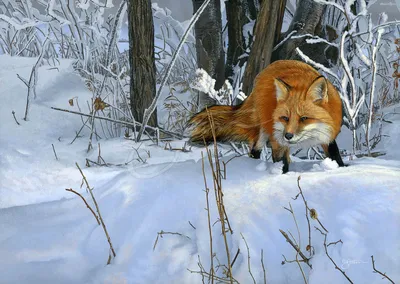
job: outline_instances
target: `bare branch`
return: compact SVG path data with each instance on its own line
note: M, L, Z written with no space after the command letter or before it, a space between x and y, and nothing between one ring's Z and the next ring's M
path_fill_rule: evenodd
M71 188L69 189L65 189L65 190L73 193L79 196L83 201L87 207L92 213L96 220L98 224L99 225L100 225L100 221L98 217L93 210L89 205L83 196L79 193L75 191Z
M372 272L377 273L383 276L383 278L385 278L393 284L395 284L395 282L390 278L385 274L387 273L383 273L375 268L375 263L373 255L371 257L373 269L374 271Z
M312 266L309 262L309 259L303 254L298 246L294 244L292 240L289 237L284 231L280 229L281 230L279 230L286 240L295 250L300 256L307 265L311 268L312 268Z
M82 176L83 180L86 185L87 190L88 190L91 195L93 201L96 208L97 214L104 231L112 253L114 258L116 257L116 254L112 244L111 239L108 233L106 226L102 217L100 211L99 207L92 191L93 189L90 187L88 182L86 178L78 164L79 163L75 163ZM109 257L107 264L110 264L111 258Z
M15 114L15 111L13 110L12 112L14 119L18 126L19 125L21 124L17 121Z
M256 284L255 278L254 277L251 271L250 257L250 253L249 248L247 242L242 233L240 233L242 238L244 241L247 249L248 259L248 269L249 273L251 276L254 283L255 284Z
M263 249L261 249L261 263L263 271L264 280L264 284L267 284L266 276L266 272L264 264L263 255Z
M336 263L329 254L328 251L328 246L326 240L327 242L327 233L322 232L319 228L315 227L323 236L324 234L324 246L325 252L328 257L333 264L334 264L335 268L336 269L340 271L347 280L351 283L353 283L351 279L348 276Z
M55 148L53 143L52 146L53 150L56 160L59 160L56 153Z
M153 246L153 251L154 251L158 242L159 237L162 238L164 234L165 235L177 235L183 237L184 237L190 240L191 238L183 234L176 232L168 232L161 230L161 231L157 233L157 237Z

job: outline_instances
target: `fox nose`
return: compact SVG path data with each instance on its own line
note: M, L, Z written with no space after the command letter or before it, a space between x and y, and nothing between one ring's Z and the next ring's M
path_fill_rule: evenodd
M291 140L293 137L294 136L293 133L286 132L288 133L285 134L285 138L288 140Z

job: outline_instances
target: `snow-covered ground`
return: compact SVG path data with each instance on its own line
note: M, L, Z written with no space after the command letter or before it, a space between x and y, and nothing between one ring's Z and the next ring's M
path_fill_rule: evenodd
M92 96L78 76L73 73L70 61L62 61L57 71L46 66L40 67L37 95L30 108L29 121L22 121L26 100L26 87L15 75L28 76L35 59L17 58L1 55L0 61L0 283L201 283L201 275L190 273L187 269L198 270L198 260L208 271L210 263L208 227L201 158L201 148L197 148L188 153L164 150L164 145L157 146L145 143L138 149L146 164L134 161L125 166L101 167L85 167L85 158L97 160L97 142L93 151L87 155L88 132L70 144L81 124L80 116L50 110L51 106L76 110L67 103L70 98L78 97L82 105ZM355 283L385 283L378 274L372 272L371 255L374 255L377 268L391 277L396 283L400 282L400 156L397 144L400 138L400 117L392 116L393 123L384 127L385 134L392 135L379 145L387 151L387 155L377 159L365 158L348 161L349 167L338 169L332 161L297 161L291 165L291 173L280 175L281 164L266 163L245 157L235 158L227 166L227 180L223 180L225 206L234 234L227 237L232 258L240 247L240 253L233 266L233 275L241 283L253 283L248 267L247 249L240 233L245 237L249 247L252 273L257 283L263 283L263 272L260 259L262 248L268 283L305 283L296 263L281 264L284 254L289 261L296 258L295 252L282 236L278 229L291 232L298 241L298 234L292 215L282 207L288 207L290 202L294 210L301 237L300 246L304 252L308 241L308 229L303 201L291 199L298 194L297 177L301 175L301 185L310 208L315 208L321 221L328 231L328 242L344 241L328 247L329 254ZM348 283L343 275L336 269L325 254L322 235L313 228L319 224L311 219L312 244L316 252L311 261L313 270L302 264L308 283ZM92 187L117 255L110 265L106 265L109 249L104 232L80 198L64 189L71 188L81 193L94 208L88 192L81 186L82 178L74 162L79 164ZM136 155L137 144L123 138L100 140L102 156L106 162L116 164L131 161ZM225 248L220 232L220 227L217 223L213 228L214 250L221 263L226 263ZM161 230L183 234L191 239L173 234L159 239L154 252L153 247L157 234ZM207 184L212 185L210 168L206 160ZM211 222L217 221L216 209L212 201ZM343 132L338 142L342 148L348 139ZM174 141L172 147L182 147L184 141ZM16 124L12 114L13 109L21 126ZM59 159L54 159L53 144Z

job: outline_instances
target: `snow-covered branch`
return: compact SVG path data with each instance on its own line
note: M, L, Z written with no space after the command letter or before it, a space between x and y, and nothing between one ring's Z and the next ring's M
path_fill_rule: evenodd
M306 55L298 48L296 48L296 51L303 60L307 63L315 67L316 68L321 70L327 74L331 75L335 79L339 82L340 82L340 80L338 76L334 72L323 65L314 61Z
M191 88L209 95L209 97L216 101L220 105L232 105L233 101L237 98L242 101L248 97L242 92L239 92L235 98L233 88L229 81L225 80L224 84L220 90L215 90L215 84L216 80L211 77L205 70L201 69L197 69L195 77L191 80L190 85Z
M384 28L380 28L377 30L376 43L372 48L372 79L370 96L369 105L368 122L366 130L366 139L367 149L370 156L371 152L371 148L369 143L370 139L370 132L371 128L373 111L374 107L373 108L374 99L376 84L376 76L378 67L377 62L377 52L379 48L381 38L384 31Z

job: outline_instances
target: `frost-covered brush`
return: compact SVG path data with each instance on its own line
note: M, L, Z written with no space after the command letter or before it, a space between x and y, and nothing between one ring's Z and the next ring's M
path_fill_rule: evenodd
M196 93L191 90L188 82L181 82L174 84L174 87L169 87L169 96L165 98L163 106L168 112L168 116L166 121L163 125L163 128L178 133L183 134L186 129L186 124L189 119L197 110L196 97ZM177 97L176 93L182 94L181 99Z
M342 122L342 105L340 97L337 91L331 83L314 69L301 61L289 60L283 60L272 63L257 76L254 88L249 97L239 106L214 106L206 109L192 117L189 123L193 128L190 141L196 143L213 141L213 135L208 120L208 113L212 115L215 126L215 138L219 141L247 142L251 148L251 157L260 158L261 151L268 140L272 148L272 157L274 162L283 161L283 174L289 170L290 156L290 148L309 147L321 145L326 155L337 162L339 166L344 166L335 140L340 130Z
M167 69L169 63L173 55L177 49L177 46L185 31L184 25L172 17L171 12L166 8L160 8L155 2L152 6L154 20L155 34L155 47L157 73L157 81L160 82ZM169 84L173 84L177 82L187 81L189 79L190 75L196 68L195 38L193 36L191 32L184 43L184 47L180 52L172 69L168 81Z
M216 102L216 104L230 106L234 104L235 98L243 102L247 97L243 92L239 92L235 94L232 86L228 80L225 81L221 89L217 90L216 91L215 86L216 80L211 77L205 70L200 68L201 69L197 69L195 75L191 78L190 83L190 88L204 93L208 95L212 100Z
M4 0L0 2L0 45L4 53L14 56L27 56L31 57L39 55L42 41L38 33L38 26L45 24L33 17L39 14L37 9L33 8L30 0L22 1Z
M115 14L111 15L105 20L104 11L112 7L112 0L101 3L97 1L79 1L75 2L64 0L38 0L35 4L42 6L42 9L34 7L31 0L21 1L5 0L0 2L0 45L5 53L22 56L39 56L39 61L48 60L48 63L57 64L57 58L70 58L75 59L73 66L85 80L88 87L94 94L93 99L88 108L92 112L94 102L98 97L108 106L95 115L104 115L115 120L134 121L128 105L128 100L126 94L127 79L126 72L130 65L124 56L119 53L117 44L123 19L126 13L126 1L122 1ZM121 124L98 122L105 137L121 136ZM21 78L28 88L27 110L25 116L26 120L31 93L35 95L35 86L37 82L37 69L39 65L35 63L30 80ZM91 133L95 132L93 126ZM93 121L87 125L93 125Z
M375 91L377 84L381 84L382 78L377 77L377 71L380 67L380 61L385 57L380 50L381 45L380 40L385 30L389 30L396 26L400 25L399 21L387 22L387 18L386 14L382 13L378 21L377 25L373 26L371 15L368 11L371 3L367 4L364 0L355 2L354 0L343 1L339 3L333 1L315 0L316 2L334 7L339 13L333 12L331 19L336 29L334 32L338 38L336 43L339 48L339 63L337 67L330 69L312 60L307 56L298 48L296 49L300 57L305 61L331 77L335 86L339 89L344 108L344 124L349 127L353 134L353 154L358 150L362 150L356 145L359 145L357 131L360 127L364 127L363 134L366 140L369 140L372 124L373 105L376 100ZM367 150L370 154L371 147L367 144Z
M38 79L38 68L41 66L44 55L46 51L47 45L49 41L50 40L47 36L41 48L41 51L35 64L32 68L29 80L27 80L23 78L17 74L18 78L25 84L28 89L27 95L27 99L25 111L25 115L23 119L26 121L28 120L28 114L30 103L31 98L32 100L32 94L35 100L36 98L36 87Z

